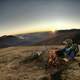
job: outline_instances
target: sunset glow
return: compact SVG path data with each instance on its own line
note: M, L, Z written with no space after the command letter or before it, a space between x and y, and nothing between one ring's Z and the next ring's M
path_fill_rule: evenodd
M56 30L73 29L80 29L80 1L78 0L6 0L8 1L4 0L3 1L1 0L0 3L0 12L1 10L0 15L0 35L18 34L23 33L41 32L44 31L52 31L54 32Z

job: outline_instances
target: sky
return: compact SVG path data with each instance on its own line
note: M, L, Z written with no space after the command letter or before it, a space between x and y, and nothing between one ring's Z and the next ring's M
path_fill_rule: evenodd
M80 0L0 0L0 35L16 34L21 33L25 33L45 31L52 31L64 29L74 29L72 28L80 29Z

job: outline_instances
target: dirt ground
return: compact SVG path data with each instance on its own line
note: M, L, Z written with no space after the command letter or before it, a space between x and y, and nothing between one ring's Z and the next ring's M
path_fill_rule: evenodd
M45 49L46 53L47 56L47 50L51 48L61 48L64 46L45 46L47 47L41 46L33 46L29 47L25 46L20 46L18 47L12 47L0 49L0 80L49 80L49 74L44 68L40 67L40 65L35 61L28 63L30 62L24 62L24 60L26 60L32 53L33 52L37 51L35 50L41 51ZM80 61L79 57L77 61L72 63L73 64L70 64L69 68L63 71L61 76L62 78L62 80L80 80L80 68L78 64ZM45 58L46 56L44 55L45 60L47 58ZM43 65L42 63L41 65Z

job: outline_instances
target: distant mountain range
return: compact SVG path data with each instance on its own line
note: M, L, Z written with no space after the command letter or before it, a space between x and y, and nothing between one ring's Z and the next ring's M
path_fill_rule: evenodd
M5 35L3 36L1 36L0 39L0 46L1 48L4 47L14 46L20 43L21 41L22 43L22 39L18 38L17 36L9 35L10 36Z
M5 35L0 37L0 46L1 48L5 47L16 46L27 46L32 45L44 40L48 39L50 36L48 36L52 33L50 32L37 32L35 33L24 34L14 35Z
M68 39L73 39L74 40L78 43L80 44L80 30L78 29L73 29L71 30L59 30L55 32L54 33L49 31L50 32L39 32L26 34L12 35L5 35L0 37L0 46L1 48L5 47L16 46L24 46L39 45L57 45L62 44L62 43L64 40L70 38Z
M46 40L40 42L35 45L58 45L62 44L63 41L67 39L71 39L75 41L76 43L80 44L80 30L78 29L74 29L70 30L59 30L55 32L55 36L53 36L53 37Z

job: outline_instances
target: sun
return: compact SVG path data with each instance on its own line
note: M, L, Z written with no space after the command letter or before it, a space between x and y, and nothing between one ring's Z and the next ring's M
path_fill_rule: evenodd
M51 32L55 32L57 30L53 29L52 28Z
M56 27L51 27L51 32L55 32L56 31Z

